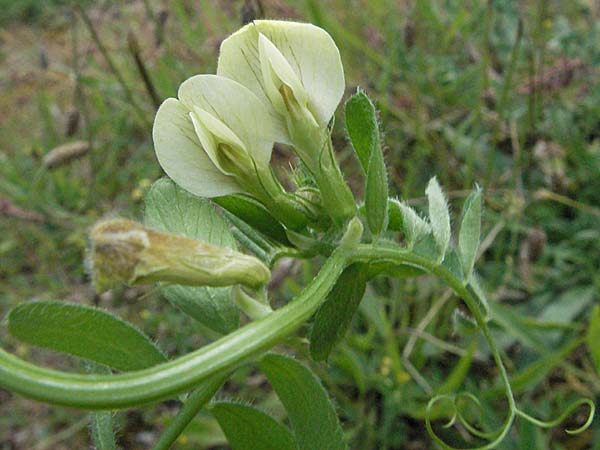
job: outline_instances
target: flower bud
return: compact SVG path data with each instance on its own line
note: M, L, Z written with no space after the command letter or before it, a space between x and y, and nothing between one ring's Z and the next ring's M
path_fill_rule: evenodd
M91 231L90 236L92 245L90 258L93 274L93 281L97 291L101 292L120 284L136 285L160 281L193 286L225 286L241 284L254 288L264 285L270 278L270 271L262 262L255 258L230 249L218 247L204 242L173 234L158 232L132 221L121 219L117 219L98 223Z

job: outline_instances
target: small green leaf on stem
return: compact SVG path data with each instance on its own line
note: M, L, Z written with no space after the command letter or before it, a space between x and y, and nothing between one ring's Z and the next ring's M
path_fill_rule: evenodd
M285 245L291 245L286 235L283 227L260 202L249 196L238 194L234 194L212 199L214 202L265 235Z
M405 203L398 203L402 216L402 227L408 247L411 248L429 233L431 232L431 227L429 223L418 214L415 210Z
M248 294L239 286L235 286L233 292L234 303L247 315L250 320L258 320L272 313L273 311L267 303L263 303L255 299Z
M123 371L130 371L143 369L165 362L166 358L150 339L131 324L105 311L93 307L56 301L36 301L23 303L12 309L8 315L8 329L13 336L27 343L84 358Z
M346 128L354 149L365 174L367 175L373 149L379 147L379 131L375 108L372 102L363 90L359 88L356 94L351 97L345 104L345 110Z
M292 358L272 353L263 357L259 363L260 368L265 374L287 411L296 439L299 450L343 450L347 448L344 439L344 434L338 419L335 409L324 388L311 370Z
M327 360L333 348L343 337L347 330L365 292L368 272L368 264L356 263L347 268L338 279L327 300L317 312L310 336L310 352L313 359L318 360Z
M388 204L387 209L388 219L387 228L388 230L397 232L403 230L403 219L402 214L401 203L398 199L394 198L388 198L387 201ZM366 209L364 204L362 204L359 209L359 213L366 218Z
M354 217L349 221L344 234L341 239L339 245L340 247L348 249L352 249L356 247L360 242L363 234L363 225L358 217Z
M394 198L388 198L388 229L392 231L402 231L403 223L403 216L401 207L401 203L398 199Z
M365 205L367 221L370 230L374 237L376 238L386 231L388 220L388 188L387 171L381 146L378 145L372 150L369 165L365 189Z
M428 198L429 206L429 216L433 234L437 245L439 262L443 260L446 252L449 245L451 233L449 209L446 198L435 176L430 181L426 190L426 194Z
M481 189L477 187L466 200L464 204L458 242L458 247L461 265L465 280L468 281L471 275L475 261L478 247L479 247L481 230L481 218L482 208Z
M365 200L366 217L369 228L374 236L379 236L387 228L388 215L387 211L388 205L388 192L387 171L380 141L380 136L376 110L374 105L365 92L359 89L356 94L346 102L346 127L357 156L366 175Z
M267 414L253 407L237 403L223 402L217 402L209 409L218 422L233 450L246 450L250 449L271 450L297 450L295 439L290 430Z
M236 243L228 228L226 223L216 212L208 200L193 195L179 187L169 179L163 178L155 182L147 194L145 199L144 224L156 230L178 234L183 236L208 242L214 245L236 249Z

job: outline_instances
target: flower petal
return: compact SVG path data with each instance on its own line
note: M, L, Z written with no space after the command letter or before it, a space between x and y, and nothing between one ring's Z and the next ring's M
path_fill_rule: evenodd
M183 188L196 195L207 197L216 197L245 191L236 183L235 179L222 173L213 163L201 145L189 115L189 111L178 99L170 98L162 103L156 115L153 128L153 139L156 153L159 163L168 176Z
M233 176L233 174L229 173L219 164L217 152L218 152L217 143L214 138L214 137L200 119L195 110L200 108L194 108L194 111L190 112L189 116L197 136L203 149L214 164L223 174Z
M274 142L288 142L287 133L280 118L246 87L233 80L215 75L197 75L186 80L179 88L178 97L190 111L197 107L205 111L228 127L244 145L248 152L260 167L268 167Z
M217 118L205 110L194 105L194 111L196 115L204 125L209 132L214 135L218 142L227 144L236 147L240 147L241 149L245 149L245 145L231 129Z
M221 45L217 74L238 81L264 100L268 101L261 70L259 55L259 33L264 34L283 55L302 83L308 95L309 101L308 107L322 127L329 122L339 103L343 94L345 85L343 70L339 51L329 34L322 29L310 24L281 21L258 20L247 25L223 41Z
M212 161L219 170L226 175L232 175L234 174L226 170L220 162L218 153L219 151L218 144L225 143L247 154L244 144L239 139L229 128L218 119L206 111L194 105L193 111L189 113L197 135L204 149ZM244 155L244 160L248 160L248 156Z
M282 83L288 86L292 91L297 102L306 108L308 98L305 90L300 80L286 59L270 40L263 34L259 32L259 55L265 90L276 110L282 114L286 114L286 107L280 91Z

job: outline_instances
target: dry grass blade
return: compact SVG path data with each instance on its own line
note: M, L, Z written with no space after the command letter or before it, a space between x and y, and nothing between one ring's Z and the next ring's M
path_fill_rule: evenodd
M61 145L52 149L49 153L44 156L43 161L44 166L48 169L54 169L64 165L76 159L78 159L84 156L89 152L90 148L89 142L85 141L76 141L71 143Z

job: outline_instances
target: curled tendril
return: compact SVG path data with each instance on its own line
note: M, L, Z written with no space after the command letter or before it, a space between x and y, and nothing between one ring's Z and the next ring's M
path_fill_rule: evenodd
M503 425L497 432L483 432L479 430L465 418L459 402L464 401L474 404L479 410L483 409L480 400L471 393L461 393L453 395L448 394L438 395L432 398L427 405L425 418L427 431L432 439L441 447L446 450L467 450L452 446L443 441L434 431L431 420L434 405L444 400L451 403L452 415L448 422L444 424L442 428L448 428L452 426L458 421L471 435L490 442L478 447L469 447L468 450L481 450L493 449L505 438L511 427L516 416L521 417L531 423L543 428L549 428L557 426L566 420L579 406L586 405L590 408L585 423L578 428L564 430L569 434L578 434L588 429L594 419L595 411L595 405L592 400L584 398L571 403L560 416L552 420L544 421L529 415L521 410L516 406L511 388L502 366L502 375L505 385L505 390L509 403L509 413ZM483 329L485 335L487 330Z
M552 420L544 421L531 416L521 410L515 406L510 409L510 413L501 429L495 432L486 433L479 430L466 419L461 411L459 403L462 399L468 401L476 405L478 409L482 409L481 401L471 393L461 393L454 395L445 394L433 397L429 402L426 409L426 425L428 432L433 440L444 449L449 450L467 450L451 446L444 442L434 431L431 422L431 416L434 405L442 401L448 401L452 409L452 415L449 421L441 426L444 428L448 428L455 424L457 420L462 424L469 433L478 438L491 441L482 446L469 448L469 450L481 450L492 449L503 440L512 425L515 416L518 416L537 426L544 428L551 428L559 425L563 422L578 408L583 405L589 406L589 412L585 423L576 429L568 429L564 431L569 434L577 434L587 430L593 421L595 413L595 404L589 399L580 399L570 404L560 416Z
M428 403L426 410L425 420L427 430L431 438L441 447L446 450L467 450L458 447L454 447L444 442L442 438L437 435L433 428L431 421L431 415L435 404L441 401L449 401L453 410L451 419L442 426L448 428L453 425L457 420L473 435L478 438L491 441L484 445L477 447L469 447L468 450L483 450L492 449L502 441L510 429L514 420L515 414L515 410L511 409L502 427L498 431L486 433L479 430L469 423L463 415L460 408L459 403L462 399L467 399L481 408L481 403L475 396L469 393L459 393L461 394L451 395L446 394L433 397Z
M589 428L595 416L595 404L589 399L580 399L570 404L560 416L552 420L544 421L533 417L529 415L517 408L515 413L529 422L543 428L549 428L557 426L566 420L576 409L582 405L586 405L589 407L589 411L587 419L585 423L576 429L569 429L565 430L566 433L574 435L582 432Z
M409 265L419 268L436 276L446 283L465 303L471 312L480 330L484 336L490 348L491 354L498 369L508 404L508 413L502 426L498 431L487 433L478 430L466 420L457 403L460 399L467 399L480 407L479 400L471 394L450 395L446 394L435 396L429 402L426 409L425 420L428 433L433 441L445 450L463 450L445 443L435 432L432 425L432 414L435 404L442 401L449 401L453 410L450 420L446 423L445 427L454 425L457 420L474 436L489 441L482 446L472 448L468 450L485 450L495 448L507 435L517 415L521 416L532 423L546 428L558 425L566 419L576 408L584 404L589 405L590 413L585 424L574 430L566 430L570 434L580 433L589 427L593 419L595 408L594 403L588 399L581 399L570 405L564 413L556 420L545 422L527 415L517 408L510 381L495 341L487 325L489 318L484 304L480 304L485 298L481 292L477 292L477 287L472 282L466 285L445 267L427 258L408 251L382 247L368 249L364 246L358 246L357 253L363 259L369 262L383 260L402 265Z
M426 411L426 420L431 415L434 405L439 402L443 401L447 401L452 409L452 415L450 419L443 426L443 428L449 428L454 425L457 419L458 415L458 410L455 399L456 396L451 394L442 394L434 397L430 400L427 406Z
M458 407L458 402L462 399L470 402L475 404L479 411L483 412L483 408L479 399L472 394L467 392L466 392L456 394L457 413L458 419L463 426L472 434L475 436L485 440L493 440L497 433L493 432L483 432L479 430L468 421L464 416L461 411L461 407Z
M446 394L433 397L427 405L425 418L427 431L432 439L441 447L446 450L467 450L452 446L443 441L434 431L431 421L431 417L435 404L442 401L449 401L452 408L452 415L449 421L442 426L447 429L458 421L471 435L490 442L478 447L469 447L468 450L487 450L495 448L506 436L513 424L515 417L519 416L533 424L543 428L555 427L563 422L578 408L583 405L587 405L589 409L587 420L583 425L575 429L565 430L569 434L577 434L586 430L592 423L595 413L595 405L591 399L580 399L570 404L560 416L552 420L544 421L531 416L519 409L516 405L509 380L494 343L491 339L487 325L480 322L480 326L492 349L492 353L499 367L509 405L509 412L501 428L494 432L483 432L479 430L466 419L460 406L459 402L464 401L474 404L478 409L483 410L480 400L471 393L461 393L453 395Z

